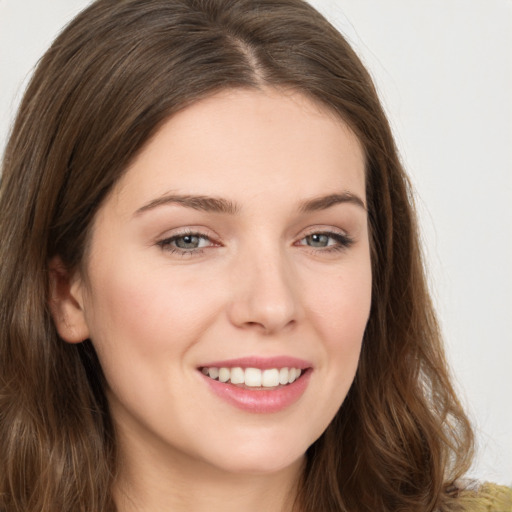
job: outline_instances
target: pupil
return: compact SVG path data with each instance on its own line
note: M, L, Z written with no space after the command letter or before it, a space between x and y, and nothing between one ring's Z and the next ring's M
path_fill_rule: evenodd
M196 236L192 235L186 235L176 240L176 245L180 248L185 248L183 249L192 248L196 248L200 239Z
M317 247L324 247L326 246L328 241L328 236L326 235L318 234L314 234L309 237L311 245Z

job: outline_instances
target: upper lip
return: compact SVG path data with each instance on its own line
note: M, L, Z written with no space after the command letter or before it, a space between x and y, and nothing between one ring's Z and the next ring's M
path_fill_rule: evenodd
M311 361L289 356L280 356L266 357L250 356L248 357L244 357L225 360L208 362L199 366L199 368L219 368L223 367L228 368L240 367L245 368L274 369L272 368L295 368L303 370L312 367Z

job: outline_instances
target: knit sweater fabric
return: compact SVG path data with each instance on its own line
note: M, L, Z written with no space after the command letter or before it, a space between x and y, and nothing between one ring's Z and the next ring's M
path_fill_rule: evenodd
M485 483L474 489L467 488L460 493L459 497L461 508L464 512L512 512L512 488L504 486L489 483Z

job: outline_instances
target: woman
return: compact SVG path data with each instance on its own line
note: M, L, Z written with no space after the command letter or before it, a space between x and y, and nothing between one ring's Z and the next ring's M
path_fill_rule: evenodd
M475 498L457 482L471 463L472 432L449 381L435 318L426 289L408 181L400 165L392 137L369 76L340 34L309 6L299 0L96 1L70 24L43 58L26 92L6 151L0 199L2 239L0 281L1 338L0 509L5 511L222 510L459 510L483 502L485 489Z

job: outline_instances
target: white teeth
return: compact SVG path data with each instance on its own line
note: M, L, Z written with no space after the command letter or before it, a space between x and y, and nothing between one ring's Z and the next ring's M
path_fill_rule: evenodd
M245 371L245 385L251 387L261 387L262 383L262 370L255 368L247 368Z
M245 381L245 373L243 369L239 367L237 367L231 369L231 375L230 380L232 384L243 384Z
M230 381L230 370L227 368L220 368L218 377L220 382L227 382L229 379Z
M282 385L284 385L288 383L288 378L289 372L288 368L281 368L279 372L279 383Z
M231 384L240 385L244 385L248 387L263 387L272 388L281 385L285 385L293 383L302 373L301 369L295 368L276 368L263 370L256 368L248 368L244 369L240 367L229 368L225 367L218 368L214 367L207 368L205 367L201 369L202 373L213 379L217 379L221 382L225 383L229 381Z
M263 371L262 376L262 386L265 387L274 387L278 385L279 385L279 370L275 369L268 369Z

